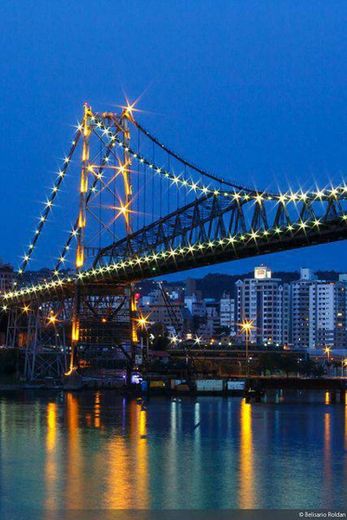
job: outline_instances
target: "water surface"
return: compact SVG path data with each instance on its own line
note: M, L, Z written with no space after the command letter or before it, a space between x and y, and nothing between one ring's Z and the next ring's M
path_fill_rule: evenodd
M247 404L240 398L205 397L179 399L153 398L144 406L108 391L104 392L41 394L30 392L0 396L0 504L4 515L14 507L23 511L33 509L129 509L316 508L343 508L347 503L347 407L341 404L328 404L323 394L301 394L302 402L298 402L298 393L289 393L269 403Z

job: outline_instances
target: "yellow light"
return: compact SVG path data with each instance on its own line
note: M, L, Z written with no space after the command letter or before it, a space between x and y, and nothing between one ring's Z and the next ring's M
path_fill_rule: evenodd
M82 175L81 178L80 189L80 193L86 193L88 190L88 177L86 175Z
M123 164L120 162L119 161L119 166L116 168L120 174L123 174L127 172L127 169L128 163Z
M137 319L136 320L137 323L140 328L143 329L147 328L147 325L150 323L148 318L149 318L150 315L145 316L143 315L139 315L141 316Z
M241 332L248 334L254 329L256 329L255 328L254 324L253 326L254 320L245 320L240 324L241 330Z
M84 228L86 225L86 220L84 215L82 211L80 211L78 221L78 227L80 228Z
M27 313L30 311L30 307L27 305L26 304L23 308L23 310L26 314Z
M52 324L56 323L57 319L57 317L53 314L48 317L48 321L51 325Z

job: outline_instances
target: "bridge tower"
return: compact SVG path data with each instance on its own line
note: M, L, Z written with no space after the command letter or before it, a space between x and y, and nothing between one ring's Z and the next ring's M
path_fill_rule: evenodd
M78 210L75 223L55 266L54 276L59 279L69 253L73 255L74 273L72 287L68 295L55 296L43 305L32 300L28 306L20 306L10 310L6 342L9 347L22 346L25 351L24 376L28 380L40 379L44 373L57 377L74 373L79 366L78 353L81 348L85 350L87 343L114 345L116 333L119 339L129 338L130 350L124 345L121 349L126 358L129 371L134 363L137 342L137 313L134 287L133 282L115 285L109 282L86 285L82 280L84 270L92 267L102 245L101 234L107 232L113 242L118 235L119 228L123 227L126 237L132 233L133 193L131 163L129 152L130 140L129 122L132 118L132 106L124 107L120 113L112 112L95 113L86 102L83 107L83 116L72 144L72 148L64 160L64 167L58 172L59 182L54 186L52 198L47 201L46 211L40 219L40 225L31 244L35 246L46 220L54 198L71 162L78 143L81 149L79 161L80 166L78 187ZM32 253L32 246L18 271L19 275L16 285L19 289L25 283L25 269ZM112 139L105 143L101 138L107 132L112 130ZM116 143L122 143L120 150L116 149Z

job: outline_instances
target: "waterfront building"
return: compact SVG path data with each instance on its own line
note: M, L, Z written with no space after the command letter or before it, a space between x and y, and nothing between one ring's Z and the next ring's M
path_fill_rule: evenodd
M347 275L342 273L339 277L339 281L336 283L335 296L335 313L336 319L334 331L334 347L337 349L347 349Z
M311 271L307 269L301 269L300 281L292 282L291 287L291 337L294 348L318 349L322 349L326 347L339 348L345 348L347 343L347 279L346 275L340 275L338 282L334 282L316 279Z
M230 335L235 335L235 300L231 297L229 293L224 293L220 301L220 326L228 328L230 331Z
M300 280L291 283L291 342L294 348L308 348L310 341L310 326L309 322L310 318L310 300L309 289L315 278L313 274L310 270L305 268L300 270Z
M236 315L237 323L240 324L245 320L251 320L253 326L249 333L250 343L283 345L288 343L289 337L289 308L290 296L289 285L283 283L281 279L277 278L272 278L271 270L265 266L260 266L255 268L254 273L254 277L236 281ZM240 339L244 340L243 334L238 326L238 335Z
M211 298L205 298L206 314L206 330L208 334L212 336L217 333L220 328L219 304L219 302Z
M155 323L160 323L170 330L175 329L177 334L183 327L185 317L184 308L184 304L178 300L165 301L161 290L156 290L150 293L149 297L142 297L139 310L146 314L148 313L150 322Z

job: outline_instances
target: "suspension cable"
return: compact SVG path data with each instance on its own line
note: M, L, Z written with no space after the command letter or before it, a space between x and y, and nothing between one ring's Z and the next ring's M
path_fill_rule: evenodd
M210 179L215 181L219 183L233 188L239 190L250 192L254 192L255 190L224 179L204 170L185 159L162 143L159 139L154 136L134 119L132 121L135 126L143 133L153 142L159 146L160 148L180 162L184 164L187 167Z

